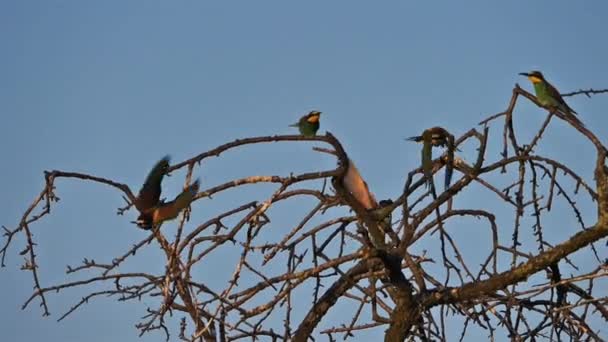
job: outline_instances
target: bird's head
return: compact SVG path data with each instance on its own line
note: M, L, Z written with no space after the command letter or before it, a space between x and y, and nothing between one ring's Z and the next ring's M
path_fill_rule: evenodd
M519 73L519 75L526 76L533 84L539 83L544 81L544 77L542 73L539 71L532 71L529 73Z
M130 222L136 224L139 228L143 229L148 230L152 228L152 217L148 214L141 213L139 217L138 217L136 221L132 221Z
M312 123L318 123L320 118L321 112L317 111L311 111L307 116L307 122Z
M381 220L387 219L389 224L390 224L391 218L390 216L392 211L391 208L392 204L393 206L393 201L390 199L384 199L386 200L381 200L378 204L378 205L373 211L373 215L374 215L376 219Z
M385 207L389 206L393 204L393 201L390 199L384 199L386 200L382 200L379 202L379 206L381 207Z
M428 141L432 140L436 133L433 129L426 129L422 134L422 141Z

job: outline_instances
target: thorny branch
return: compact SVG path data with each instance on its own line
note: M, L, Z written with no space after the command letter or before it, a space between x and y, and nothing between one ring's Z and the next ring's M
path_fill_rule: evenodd
M35 241L32 232L58 202L56 181L63 178L94 182L117 190L128 204L118 212L124 215L131 207L135 197L129 185L97 176L56 170L45 172L45 185L13 229L3 226L5 242L0 251L0 262L3 267L10 247L24 242L22 269L32 273L34 290L23 307L39 299L43 315L51 314L46 296L86 286L92 290L64 312L59 321L68 317L93 298L113 297L122 302L151 298L158 307L149 307L137 327L142 335L159 329L168 341L174 330L182 341L260 339L306 341L317 334L348 339L365 330L384 331L385 341L403 341L410 336L420 340L445 340L454 333L448 331L446 320L459 315L466 321L459 333L462 341L469 334L485 334L491 339L501 334L519 340L533 340L542 336L550 339L603 340L598 320L608 321L606 282L608 267L596 242L608 237L608 169L605 165L606 148L591 130L576 124L560 112L550 112L530 142L524 144L513 128L513 121L522 119L515 111L521 96L539 105L535 97L516 85L507 110L483 120L484 131L472 129L455 140L460 151L477 148L473 165L458 157L453 164L460 177L443 193L425 190L421 168L407 172L404 186L396 192L389 206L380 207L359 172L337 138L330 134L309 138L297 135L256 137L234 140L171 166L169 172L185 168L187 185L208 159L236 148L273 142L302 141L326 144L312 149L337 159L335 169L287 175L256 175L227 181L199 191L192 209L216 194L258 183L275 189L268 197L238 204L200 222L189 222L185 215L175 222L154 230L140 241L130 242L119 256L88 258L67 268L67 277L80 275L85 277L50 286L40 277L36 246L45 241ZM595 147L595 164L587 167L594 172L594 184L561 161L535 153L543 143L551 120L565 120ZM161 248L167 267L159 274L123 271L123 265L144 248ZM291 202L306 203L300 217L289 224L275 223L277 203ZM558 205L568 208L580 226L558 226L549 219ZM473 234L482 259L472 257L464 240ZM505 120L497 139L490 135L489 124L503 116ZM441 172L449 160L445 155L433 160L433 173ZM596 264L577 265L573 254L586 253ZM570 237L562 241L551 239L552 229L568 230ZM597 204L597 217L584 217L581 206ZM488 154L488 145L502 143L502 152L498 159ZM562 96L602 94L608 91L590 89L567 93ZM342 308L341 321L325 322L328 312ZM214 278L224 279L223 286L209 284L209 273L198 269L214 269ZM235 256L230 268L215 255L227 252ZM476 205L459 199L472 193L484 200ZM179 328L169 322L177 313ZM511 212L511 223L503 213Z

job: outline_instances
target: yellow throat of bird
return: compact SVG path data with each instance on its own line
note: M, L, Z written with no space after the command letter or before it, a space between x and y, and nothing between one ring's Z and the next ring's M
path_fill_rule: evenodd
M320 115L318 114L316 114L311 116L306 120L310 123L315 123L319 122L319 117Z

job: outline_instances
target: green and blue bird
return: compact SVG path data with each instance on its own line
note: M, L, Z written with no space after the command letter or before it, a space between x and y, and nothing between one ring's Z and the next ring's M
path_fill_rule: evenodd
M566 103L557 89L553 85L548 82L540 71L532 71L528 73L520 73L519 75L525 76L532 82L538 102L543 106L551 110L559 110L574 121L579 124L584 126L580 120L574 115L578 114Z
M317 111L312 111L300 118L298 122L291 125L288 127L297 127L301 135L308 137L312 137L316 136L316 134L320 126L320 118L321 112Z
M444 189L449 188L453 172L454 151L455 149L454 140L454 136L442 127L437 126L424 130L421 136L414 136L406 139L423 144L421 155L423 173L426 179L426 183L427 187L432 187L432 147L446 147L448 159L446 165Z
M163 178L169 168L170 156L167 155L157 162L147 176L143 185L140 190L138 195L134 202L135 207L141 212L145 212L156 206L159 202L162 189L161 186Z
M146 211L141 213L136 222L139 227L143 229L151 229L157 227L166 221L172 220L178 217L181 211L187 208L191 204L199 190L200 184L199 180L197 180L185 189L173 200L169 202L159 201L157 205Z

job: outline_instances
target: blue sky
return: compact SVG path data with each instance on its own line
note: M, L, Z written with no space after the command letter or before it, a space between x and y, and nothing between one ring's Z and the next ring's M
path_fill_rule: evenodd
M605 43L607 2L590 0L583 4L561 1L535 1L445 3L389 1L380 4L362 1L257 1L208 2L204 1L0 1L0 112L0 150L5 159L0 176L0 223L12 228L44 183L43 170L57 169L86 172L128 183L135 192L152 163L169 152L177 162L233 139L251 136L294 133L286 126L313 108L323 111L322 128L336 134L378 198L396 197L402 188L404 174L419 164L419 147L401 140L440 123L459 136L483 118L506 109L514 83L531 88L517 73L538 68L563 91L608 87L608 47ZM65 264L75 264L84 257L102 258L116 255L145 235L128 224L134 213L119 218L114 212L123 202L117 193L100 186L62 179L56 192L61 199L50 217L33 227L38 243L44 285L54 284L64 279ZM19 308L32 291L31 274L20 271L22 239L11 248L6 269L0 270L0 295L3 337L11 341L82 341L135 340L138 331L133 326L143 314L143 306L98 299L67 320L56 324L55 319L83 295L79 291L50 297L52 316L44 319L36 303L23 312ZM288 144L271 147L272 154L254 149L235 152L209 163L198 175L209 186L237 177L260 174L289 174L292 170L331 169L332 161L309 152L309 144ZM592 153L580 153L589 144L575 142L578 135L559 122L552 122L548 143L539 151L573 164L591 182ZM608 96L580 97L567 100L601 139L606 136ZM515 123L523 138L532 134L545 115L534 107L523 103L520 115L527 117ZM139 265L161 270L165 262L152 254ZM209 205L221 208L232 203L229 195ZM169 192L179 190L181 178L168 181ZM162 335L152 333L141 340L161 341ZM584 210L591 224L594 210L590 203ZM564 228L556 236L556 241L572 234ZM569 222L567 216L556 216L551 223ZM499 144L489 152L497 159ZM258 199L257 189L246 195ZM490 129L498 137L499 124ZM474 195L464 199L474 204Z

